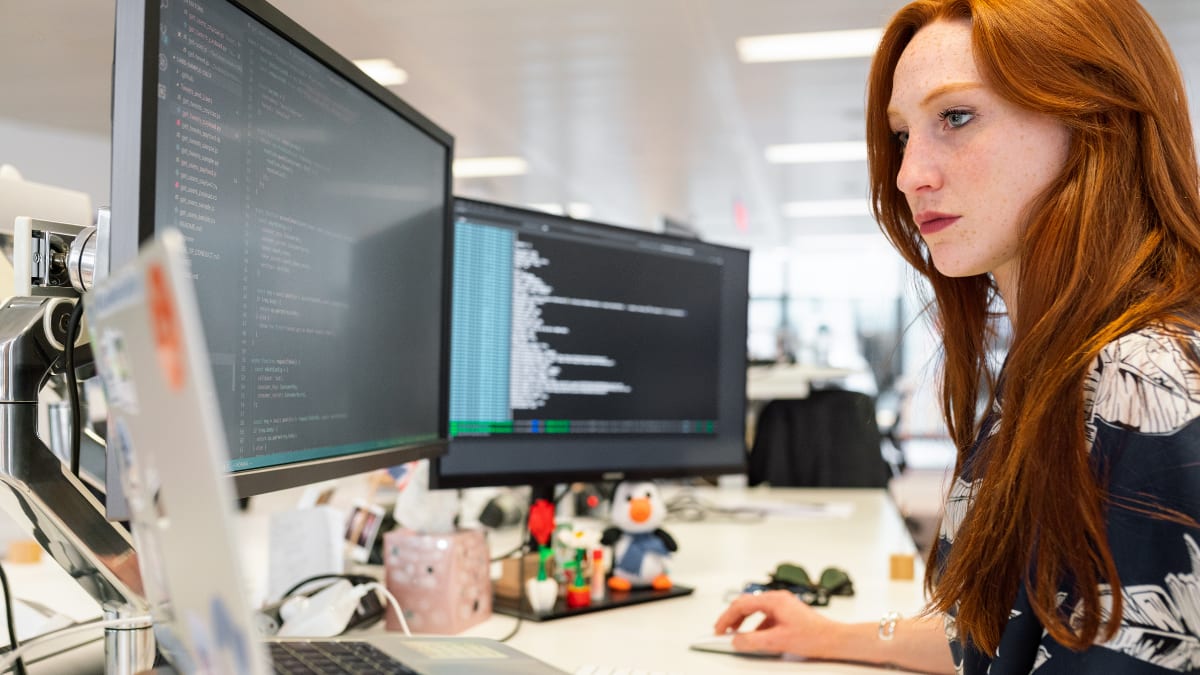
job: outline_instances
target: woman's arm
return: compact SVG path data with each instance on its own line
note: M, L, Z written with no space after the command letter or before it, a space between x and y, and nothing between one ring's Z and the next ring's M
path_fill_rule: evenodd
M879 623L839 624L831 636L828 648L839 655L823 657L857 661L881 665L889 665L920 672L954 674L955 670L941 618L933 617L902 619L897 621L892 640L886 640L879 638Z
M755 595L749 594L738 597L719 617L714 627L718 634L734 631L750 616L762 613L764 618L754 630L737 634L733 641L734 648L740 651L784 652L805 658L846 661L893 666L924 672L953 674L955 670L941 620L937 617L897 620L891 640L881 638L879 623L846 623L835 621L814 610L785 590Z

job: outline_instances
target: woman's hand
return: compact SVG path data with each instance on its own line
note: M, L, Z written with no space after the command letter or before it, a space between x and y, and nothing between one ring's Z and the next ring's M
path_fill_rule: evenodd
M737 651L783 653L809 658L828 658L837 656L830 653L830 648L836 641L830 639L842 624L826 617L814 610L789 591L772 591L759 594L745 594L735 599L716 621L714 629L718 635L737 630L746 619L757 613L763 614L764 618L753 631L736 633L731 644Z
M714 628L717 635L735 631L732 643L734 650L748 652L784 653L808 659L848 661L878 665L888 664L905 669L924 672L954 674L955 668L947 643L941 615L899 619L893 632L894 639L880 639L878 622L845 623L833 620L808 606L789 591L772 591L760 594L745 594L735 599L716 621ZM748 617L761 613L764 617L754 630L736 633Z

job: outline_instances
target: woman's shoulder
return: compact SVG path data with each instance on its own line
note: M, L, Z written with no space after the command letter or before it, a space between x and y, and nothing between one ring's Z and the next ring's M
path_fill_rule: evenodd
M1190 328L1157 324L1124 335L1105 346L1098 355L1085 384L1085 394L1089 400L1091 423L1102 422L1149 434L1166 434L1173 433L1200 416L1200 332Z

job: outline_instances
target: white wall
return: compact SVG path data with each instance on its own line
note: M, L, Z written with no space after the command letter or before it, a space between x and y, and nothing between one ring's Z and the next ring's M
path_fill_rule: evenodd
M109 200L110 170L110 139L108 135L94 135L56 130L29 124L0 119L0 164L10 164L16 167L26 180L82 191L90 195L94 206L108 205Z

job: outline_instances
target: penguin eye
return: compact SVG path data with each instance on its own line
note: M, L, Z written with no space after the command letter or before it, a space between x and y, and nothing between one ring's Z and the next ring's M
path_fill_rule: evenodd
M633 496L632 494L628 494L626 498L627 500L631 502L633 498Z

